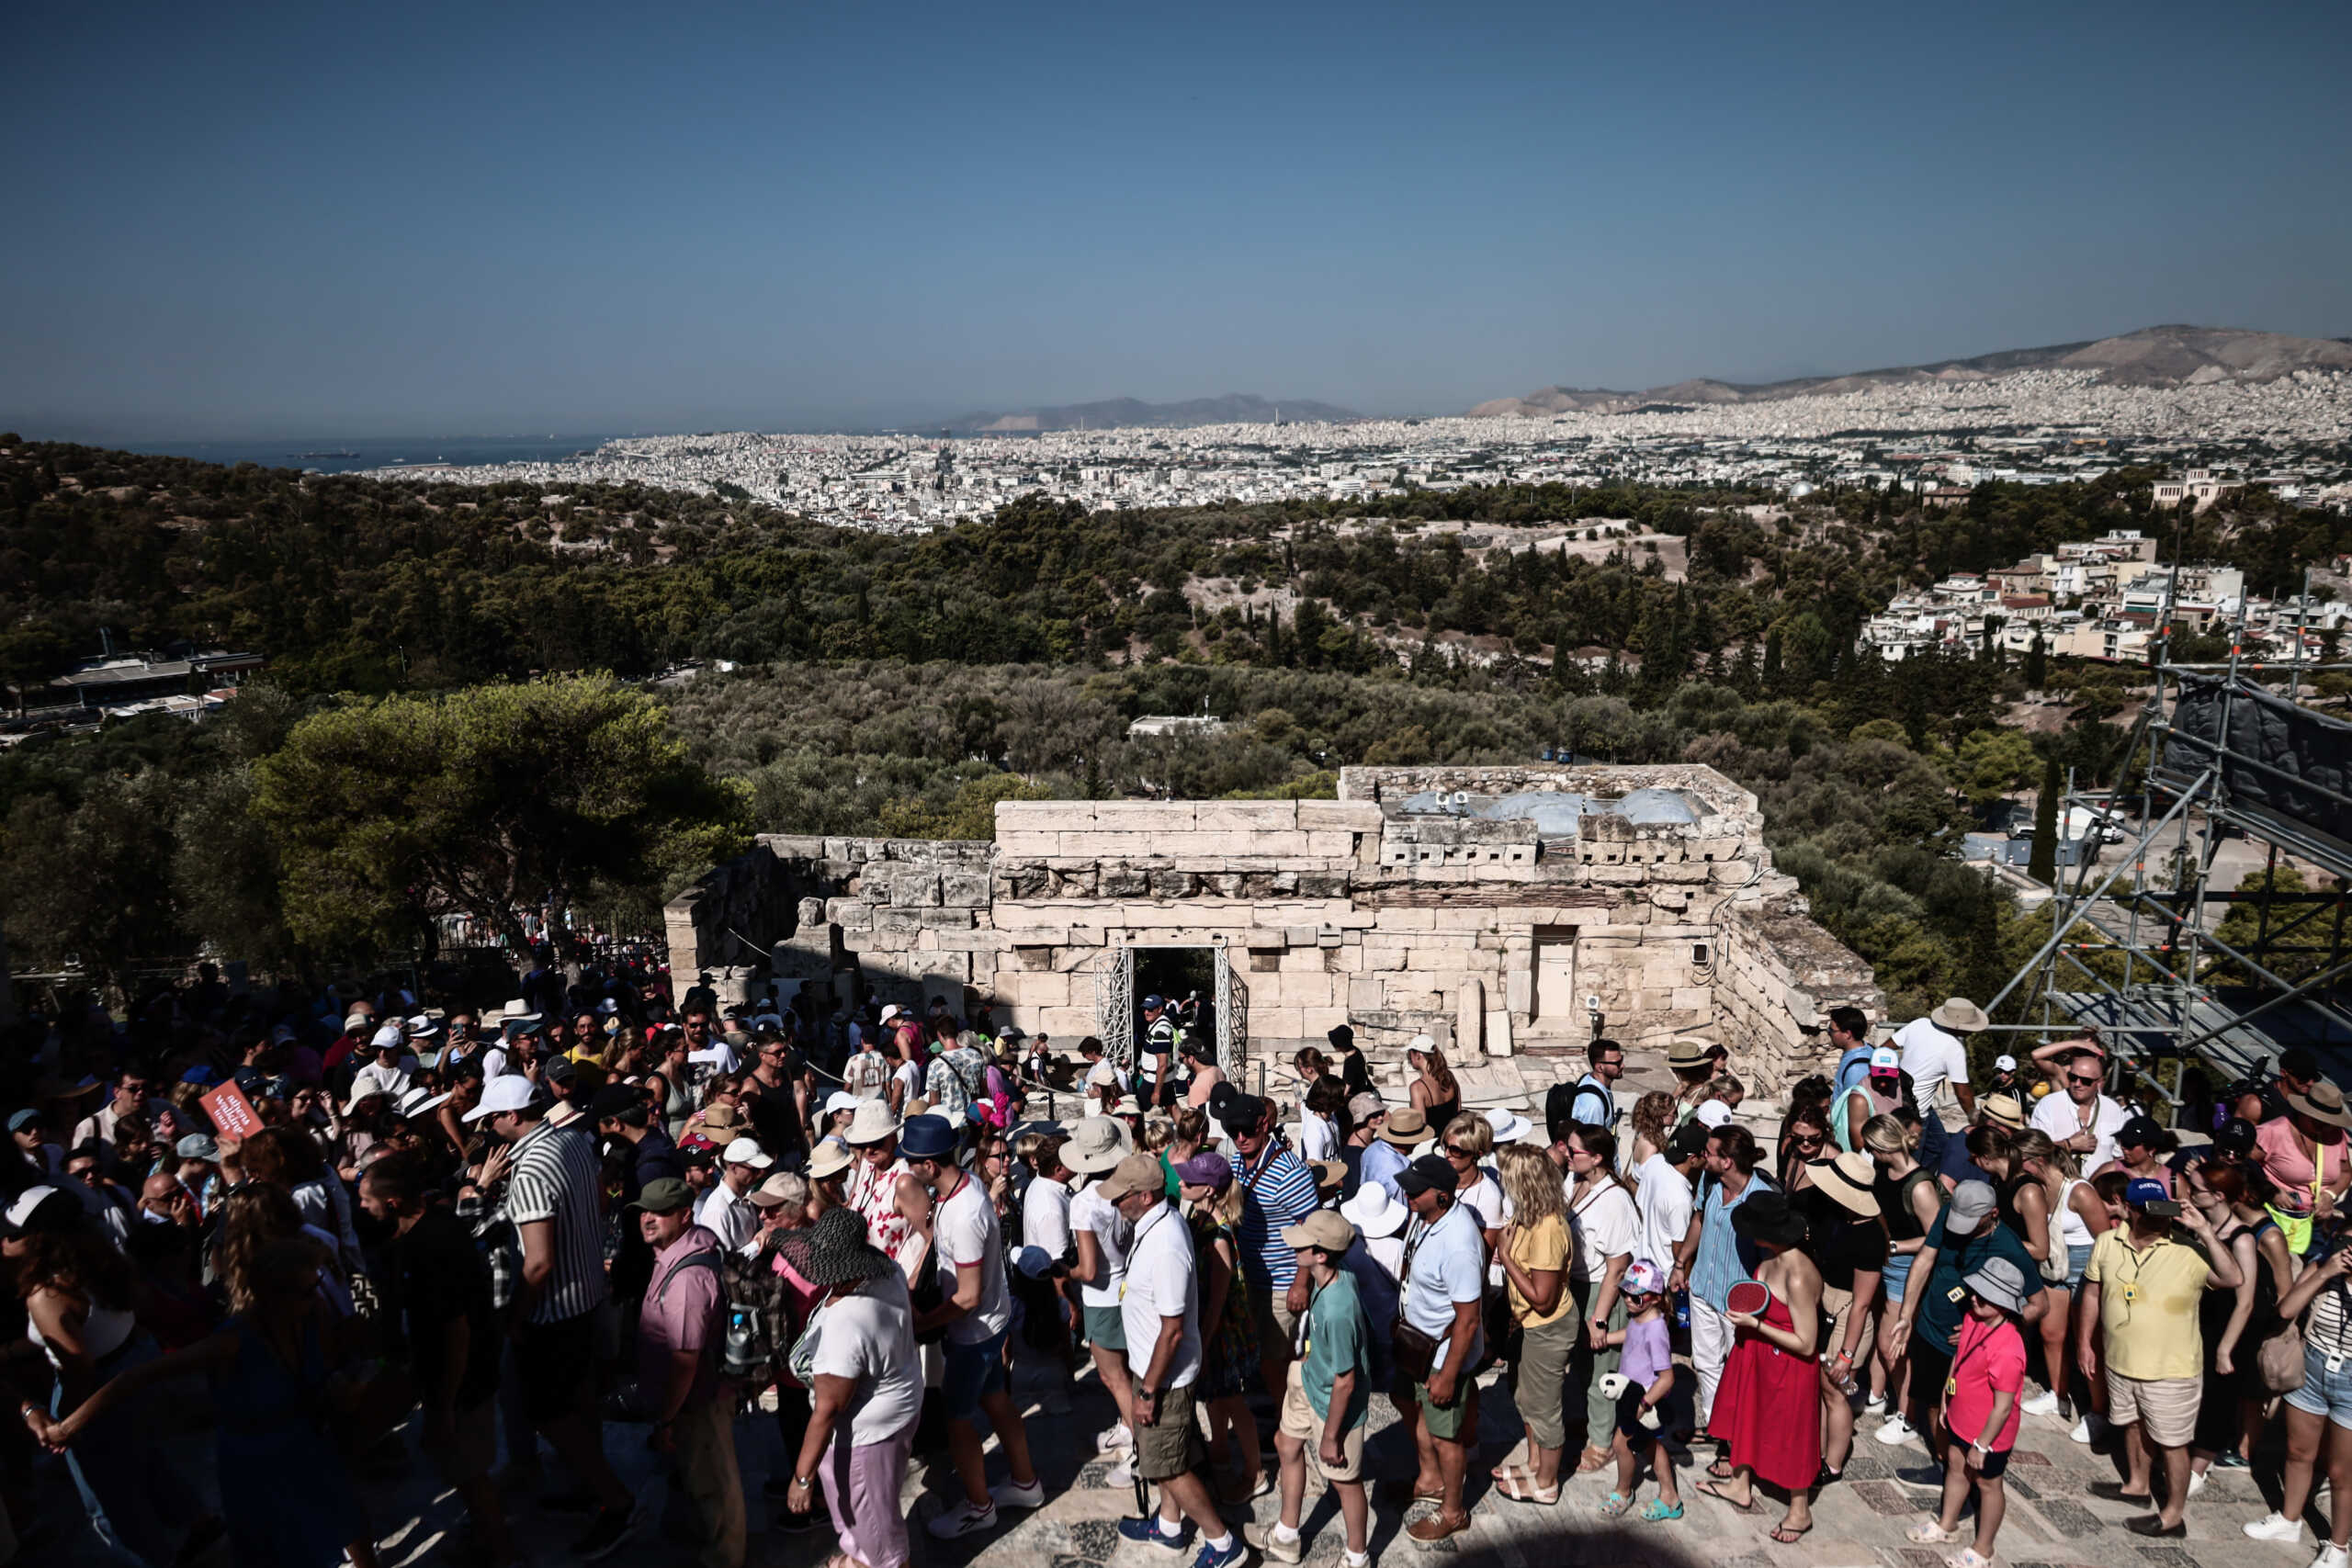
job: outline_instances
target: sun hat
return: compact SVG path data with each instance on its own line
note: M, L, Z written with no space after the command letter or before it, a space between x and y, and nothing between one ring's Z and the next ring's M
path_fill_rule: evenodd
M906 1159L936 1161L952 1158L959 1141L954 1125L945 1116L923 1114L909 1118L899 1128L899 1152Z
M1496 1107L1485 1111L1485 1119L1492 1131L1494 1143L1498 1146L1522 1141L1534 1128L1529 1120L1504 1107Z
M1062 1162L1074 1173L1088 1175L1109 1171L1133 1151L1133 1138L1128 1127L1114 1119L1102 1116L1089 1116L1079 1121L1070 1131L1061 1152Z
M2307 1094L2288 1094L2285 1100L2291 1111L2322 1123L2340 1127L2352 1127L2352 1111L2348 1111L2343 1093L2334 1083L2323 1080L2312 1083Z
M1987 1258L1973 1272L1962 1279L1962 1285L1977 1296L2007 1311L2021 1311L2025 1287L2024 1276L2013 1261L1997 1256Z
M1938 1027L1951 1032L1965 1033L1980 1032L1990 1026L1990 1018L1975 1004L1965 998L1954 997L1949 998L1930 1012L1928 1021Z
M404 1121L435 1110L449 1099L447 1091L436 1092L422 1087L414 1087L402 1096L398 1104L396 1113Z
M1296 1224L1282 1227L1280 1234L1282 1243L1294 1248L1315 1247L1335 1256L1344 1255L1354 1241L1355 1232L1351 1223L1339 1213L1327 1210L1317 1210L1310 1213Z
M1347 1102L1346 1111L1351 1123L1360 1126L1386 1113L1385 1102L1377 1093L1366 1091L1352 1096Z
M1971 1180L1958 1183L1950 1200L1943 1219L1946 1235L1970 1237L1995 1212L1996 1204L1994 1190L1988 1182Z
M1457 1184L1457 1179L1449 1162L1440 1156L1425 1155L1409 1162L1394 1179L1399 1190L1408 1199L1432 1190L1453 1191Z
M211 1135L201 1133L191 1133L179 1139L175 1146L175 1152L179 1159L214 1163L220 1159L220 1152L216 1141Z
M1868 1153L1856 1150L1806 1164L1814 1184L1839 1205L1858 1215L1873 1218L1881 1214L1874 1190L1877 1168Z
M1382 1140L1398 1147L1409 1149L1426 1141L1431 1136L1424 1111L1418 1107L1403 1106L1387 1114L1378 1135Z
M1645 1258L1636 1258L1627 1268L1622 1280L1622 1291L1627 1295L1653 1295L1660 1293L1666 1289L1666 1275L1657 1263Z
M480 1102L462 1118L469 1123L481 1122L497 1114L518 1111L544 1102L535 1085L519 1074L504 1074L485 1082Z
M1158 1156L1138 1152L1123 1157L1098 1187L1098 1194L1103 1201L1114 1202L1126 1196L1140 1192L1159 1192L1164 1190L1164 1181Z
M818 1147L812 1154L808 1170L808 1176L815 1180L828 1179L848 1168L854 1161L854 1156L842 1143L829 1138L820 1141Z
M747 1125L747 1121L736 1107L718 1104L702 1112L701 1128L714 1144L735 1135L738 1130Z
M1786 1194L1779 1190L1768 1188L1747 1196L1732 1212L1732 1225L1736 1233L1755 1241L1788 1248L1803 1246L1808 1230L1804 1217L1792 1207Z
M765 1152L756 1139L749 1136L738 1136L727 1144L720 1156L721 1164L743 1165L755 1169L767 1169L774 1164L774 1158Z
M687 1207L695 1200L693 1188L682 1179L664 1176L645 1184L638 1199L626 1206L630 1210L656 1213L670 1213Z
M844 1142L852 1146L878 1144L897 1134L898 1123L885 1100L872 1100L862 1101L854 1114L850 1125L842 1136Z
M826 1210L810 1227L783 1232L777 1242L777 1251L806 1282L820 1289L882 1277L899 1267L888 1255L868 1241L865 1220L854 1209L838 1206Z
M426 1038L439 1033L443 1025L427 1014L418 1014L406 1020L407 1033L413 1038Z
M1204 1150L1173 1165L1173 1168L1180 1181L1186 1184L1223 1189L1232 1179L1232 1165L1225 1156L1213 1151Z
M2153 1217L2165 1218L2176 1217L2182 1212L2180 1203L2172 1198L2163 1182L2148 1178L2135 1178L2127 1183L2123 1195L2125 1204L2142 1211Z
M1872 1048L1868 1062L1868 1075L1877 1077L1897 1077L1901 1071L1901 1054L1894 1048L1884 1044Z
M1340 1204L1338 1211L1370 1237L1381 1237L1396 1234L1410 1217L1409 1210L1392 1197L1385 1185L1374 1181L1364 1183L1354 1196Z
M1712 1131L1719 1129L1732 1121L1732 1109L1721 1100L1712 1100L1699 1106L1693 1113L1693 1121Z
M1319 1191L1334 1190L1344 1185L1348 1174L1345 1162L1336 1159L1321 1159L1304 1162L1315 1179Z
M2024 1110L2015 1096L2007 1094L1993 1094L1985 1097L1979 1104L1985 1122L2012 1131L2022 1130L2028 1125Z
M1113 1106L1110 1113L1114 1116L1139 1116L1144 1113L1143 1109L1136 1096L1131 1093L1120 1098Z
M1721 1048L1715 1042L1696 1036L1685 1036L1674 1039L1670 1043L1667 1060L1669 1068L1693 1069L1702 1066Z

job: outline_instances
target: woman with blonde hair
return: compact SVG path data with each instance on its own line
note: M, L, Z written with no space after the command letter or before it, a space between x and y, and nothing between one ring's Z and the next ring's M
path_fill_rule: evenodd
M1513 1215L1494 1255L1505 1272L1511 1321L1510 1338L1505 1349L1514 1396L1526 1432L1527 1463L1499 1465L1491 1472L1499 1491L1511 1500L1547 1506L1557 1502L1566 1432L1563 1404L1565 1375L1582 1330L1567 1284L1572 1245L1561 1179L1548 1154L1531 1146L1512 1144L1500 1153L1501 1188Z
M1677 1101L1672 1094L1663 1089L1645 1092L1635 1102L1630 1119L1634 1135L1626 1166L1628 1170L1637 1170L1654 1156L1664 1152L1674 1129Z
M1874 1190L1888 1235L1888 1257L1880 1278L1884 1301L1871 1371L1871 1392L1865 1410L1891 1409L1877 1438L1883 1443L1900 1442L1914 1432L1901 1410L1907 1393L1899 1372L1903 1359L1894 1343L1894 1330L1913 1263L1941 1207L1942 1195L1932 1172L1920 1166L1915 1156L1919 1139L1916 1113L1903 1120L1903 1112L1871 1116L1861 1128L1860 1142L1879 1169Z
M1457 1185L1453 1199L1476 1212L1490 1259L1499 1242L1505 1208L1503 1190L1490 1160L1495 1149L1493 1127L1483 1115L1463 1111L1440 1127L1439 1151L1455 1171Z
M1407 1050L1407 1061L1415 1075L1408 1089L1411 1104L1423 1111L1427 1125L1442 1130L1461 1111L1461 1088L1434 1039L1427 1034L1415 1036Z

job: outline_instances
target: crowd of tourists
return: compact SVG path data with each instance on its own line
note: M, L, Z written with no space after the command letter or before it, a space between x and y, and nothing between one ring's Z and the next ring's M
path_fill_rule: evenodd
M1558 1506L1582 1473L1603 1514L1670 1528L1702 1494L1744 1513L1775 1498L1778 1542L1800 1541L1858 1438L1923 1447L1941 1505L1909 1533L1966 1568L1992 1561L2021 1417L2061 1416L2079 1442L2116 1442L2139 1533L2175 1537L2209 1470L2248 1465L2267 1420L2286 1423L2284 1504L2245 1533L2293 1540L2324 1457L2336 1523L2316 1568L2345 1568L2352 1507L2352 1330L2336 1213L2347 1187L2344 1098L2297 1055L2226 1102L2211 1135L2183 1138L2110 1096L2122 1077L2092 1034L1999 1059L1980 1094L1965 1043L1986 1020L1958 999L1883 1038L1856 1009L1828 1014L1820 1072L1796 1084L1768 1148L1718 1042L1672 1042L1673 1090L1622 1095L1624 1050L1602 1039L1536 1109L1475 1109L1435 1040L1410 1042L1404 1082L1384 1093L1350 1028L1294 1056L1275 1102L1220 1071L1213 1030L1189 1005L1146 998L1132 1066L1087 1039L1074 1053L949 1007L720 1006L706 982L675 1005L658 973L539 968L504 1009L428 1008L399 989L251 998L186 987L119 1024L101 1014L51 1022L9 1126L0 1242L27 1324L13 1356L27 1456L62 1455L95 1530L121 1559L164 1568L227 1538L239 1562L373 1565L377 1535L356 1481L411 1436L465 1506L476 1561L520 1561L504 1497L547 1474L540 1506L579 1513L573 1555L604 1558L650 1524L605 1451L607 1420L641 1422L668 1474L671 1521L711 1568L741 1564L751 1525L739 1424L775 1421L784 1460L758 1488L769 1529L831 1533L834 1568L899 1568L910 1555L907 1472L922 1452L941 1499L921 1527L942 1540L987 1534L1048 1498L1012 1390L1015 1362L1043 1368L1046 1413L1098 1401L1094 1447L1139 1505L1120 1533L1212 1567L1301 1561L1309 1473L1335 1495L1346 1568L1369 1562L1376 1502L1424 1546L1458 1536L1480 1491L1532 1509ZM218 1517L157 1441L169 1384L209 1385ZM1374 1398L1389 1401L1411 1460L1375 1485L1364 1449ZM1519 1428L1506 1452L1481 1443L1480 1400L1502 1389ZM1236 1523L1272 1492L1273 1524Z

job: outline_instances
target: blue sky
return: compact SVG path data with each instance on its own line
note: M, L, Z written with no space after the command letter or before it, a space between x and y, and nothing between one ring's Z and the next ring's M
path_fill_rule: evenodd
M1156 400L1245 390L1396 412L1440 412L1552 383L1643 387L1698 373L1748 378L1915 362L2184 321L2352 334L2352 6L1210 5L571 6L28 6L13 12L0 142L10 152L0 283L0 428L92 440L867 425L1127 394Z

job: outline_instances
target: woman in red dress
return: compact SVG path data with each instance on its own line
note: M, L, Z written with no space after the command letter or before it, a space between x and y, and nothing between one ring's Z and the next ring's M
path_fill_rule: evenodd
M1792 1545L1811 1529L1810 1492L1822 1463L1820 1422L1792 1417L1792 1412L1809 1411L1818 1404L1821 1277L1802 1249L1806 1224L1781 1191L1769 1190L1752 1194L1733 1212L1733 1228L1764 1255L1756 1277L1771 1293L1762 1313L1735 1313L1729 1317L1736 1335L1712 1414L1709 1434L1724 1445L1729 1475L1696 1487L1744 1513L1755 1509L1757 1482L1788 1492L1788 1509L1771 1539Z

